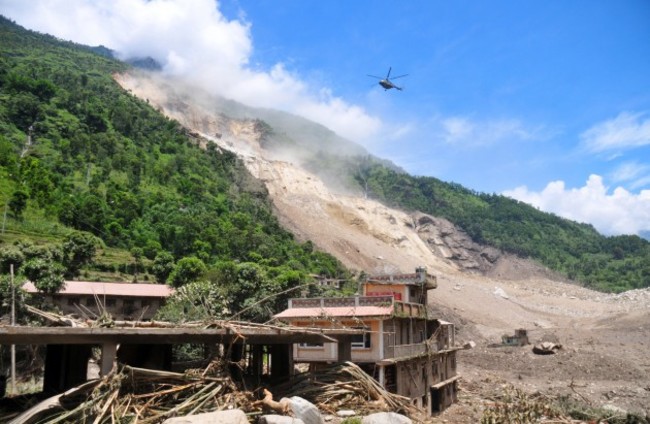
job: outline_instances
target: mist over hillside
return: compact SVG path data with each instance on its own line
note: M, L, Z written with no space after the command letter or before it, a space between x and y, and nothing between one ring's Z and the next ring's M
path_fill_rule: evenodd
M650 243L637 236L604 237L588 224L577 223L539 210L527 204L500 195L480 193L453 183L448 183L432 177L418 177L409 175L389 161L372 156L363 148L338 136L323 126L294 115L273 110L253 108L209 94L177 80L169 80L159 74L137 71L117 77L124 86L148 100L166 114L198 132L204 137L253 161L261 159L286 162L317 176L335 193L347 194L378 201L389 207L398 208L408 213L420 212L447 219L467 234L474 242L525 258L533 259L575 281L603 290L621 291L650 285L645 273L650 272Z
M350 166L346 162L356 163L360 157L375 162L397 172L406 172L389 160L379 158L369 153L364 147L337 134L323 125L294 114L274 109L253 107L215 94L208 93L200 86L194 85L185 79L169 77L157 72L148 72L144 70L134 70L131 74L136 85L133 90L138 90L137 84L153 84L149 87L142 87L148 94L148 98L155 102L163 102L166 108L174 113L185 113L190 106L194 108L200 107L203 112L209 114L213 118L203 118L203 122L193 121L193 126L204 129L203 133L211 137L221 138L224 134L209 130L211 122L220 116L227 120L248 121L255 124L260 146L275 159L293 162L301 166L311 164L310 169L330 184L331 188L346 192L359 192L358 184L350 177L348 169L342 172L341 165Z

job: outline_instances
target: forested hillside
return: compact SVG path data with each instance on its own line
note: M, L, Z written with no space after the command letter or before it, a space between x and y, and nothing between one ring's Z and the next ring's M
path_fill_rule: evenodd
M238 310L273 292L280 292L307 280L311 273L333 278L348 278L347 272L334 257L314 250L311 243L299 244L274 218L265 188L250 175L234 155L209 145L206 150L176 122L165 118L151 107L120 88L110 76L125 69L125 64L94 53L91 49L26 30L0 16L0 206L3 217L0 239L0 264L5 278L9 263L14 263L18 272L39 281L43 290L56 290L65 277L137 279L166 282L190 292L207 304L222 305L221 310ZM246 310L248 318L263 318L270 313L266 305ZM284 307L286 296L277 300L276 307Z
M264 185L250 176L240 161L232 154L208 144L208 150L200 149L198 140L179 125L120 88L110 76L129 66L96 53L93 49L24 30L4 18L0 22L0 204L3 214L0 254L2 272L6 273L9 261L21 265L20 273L43 280L42 288L52 290L63 277L152 280L167 282L199 296L212 296L228 308L242 307L269 292L284 290L314 274L345 279L349 276L335 258L314 250L311 243L299 244L274 219ZM344 157L323 151L302 156L312 170L327 180L354 186L363 194L391 206L445 217L466 231L475 240L524 257L532 258L578 282L603 291L617 291L650 286L650 242L636 236L603 237L589 225L572 222L500 195L479 193L430 177L413 177L387 162L368 156L357 148ZM233 304L223 300L238 289L241 294ZM268 310L257 309L258 316L268 315ZM295 143L293 132L288 142Z
M469 190L457 184L444 182L432 177L416 177L387 166L371 156L340 157L322 153L307 165L316 173L334 175L348 184L353 185L366 196L378 200L387 205L413 211L418 210L432 215L446 218L467 232L475 242L487 244L520 256L534 259L576 281L598 290L616 292L650 286L650 242L635 235L606 237L600 234L590 225L577 223L548 213L542 212L529 205L501 195L480 193Z

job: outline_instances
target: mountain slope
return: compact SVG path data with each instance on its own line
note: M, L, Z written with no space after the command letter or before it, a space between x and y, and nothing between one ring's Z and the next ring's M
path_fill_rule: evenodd
M111 75L129 68L125 64L96 54L90 49L26 30L0 16L0 206L3 212L0 239L0 268L5 274L10 260L21 275L25 270L23 264L35 257L51 263L60 259L59 247L65 236L76 230L91 233L101 246L100 253L84 271L87 278L130 280L139 278L181 285L198 277L182 278L185 264L196 266L197 273L222 290L226 284L238 294L226 296L233 302L254 302L254 298L302 284L312 274L347 280L350 276L336 258L314 249L311 243L297 242L291 233L282 228L273 214L266 187L250 174L234 153L209 146L206 150L199 147L203 141L175 122L166 118L145 102L122 90ZM247 283L250 289L249 296L239 296ZM263 320L273 311L259 309Z
M258 131L256 119L235 119L211 110L202 104L196 104L175 85L170 85L145 73L117 75L117 80L122 86L140 97L148 100L167 115L211 142L238 153L252 174L265 183L282 223L301 239L308 239L324 250L333 253L348 266L354 269L368 271L387 269L411 270L423 262L446 268L452 266L432 253L426 244L413 229L413 220L408 214L387 208L376 201L332 192L320 179L299 166L301 157L295 162L288 161L289 152L278 152L264 147L264 133ZM386 245L392 246L392 253L386 254Z
M321 126L282 112L250 108L235 102L203 94L200 88L187 86L178 81L164 81L148 73L146 80L133 76L123 82L137 92L142 92L156 104L163 105L166 113L210 139L224 143L224 147L271 160L283 160L317 176L334 192L375 199L384 204L413 213L418 211L445 218L463 230L473 241L496 250L533 259L571 279L603 291L619 291L650 286L650 242L636 236L603 237L590 225L577 223L536 209L528 205L500 195L476 193L457 184L444 182L432 177L413 177L387 161L372 156L359 146L341 139ZM225 128L228 120L253 123L248 130L255 133L255 143L244 146L225 139L238 136L237 130ZM192 92L191 100L184 94Z
M456 323L458 343L475 340L477 348L460 354L459 369L463 376L460 402L440 417L450 422L473 423L480 421L485 398L493 398L496 384L513 384L528 392L542 391L550 396L559 396L600 406L608 403L634 412L648 414L650 391L645 389L650 373L646 347L650 341L650 289L639 290L617 295L599 293L565 282L554 273L530 261L504 254L496 249L479 245L445 219L417 212L408 212L388 207L362 195L332 190L316 175L304 169L299 160L289 160L264 146L266 132L256 119L236 119L192 101L194 96L148 74L138 73L115 76L121 85L143 99L147 99L166 115L178 121L204 140L237 153L251 172L265 184L281 223L300 238L312 240L318 247L334 255L350 268L366 272L412 272L415 266L425 265L439 280L439 287L430 293L430 303L435 315ZM512 334L515 328L528 328L532 342L555 340L565 344L565 350L559 355L542 359L527 348L497 349L488 346L499 342L502 334Z

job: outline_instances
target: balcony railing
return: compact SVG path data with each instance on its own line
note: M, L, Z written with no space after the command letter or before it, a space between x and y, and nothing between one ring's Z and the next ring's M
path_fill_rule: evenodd
M397 358L408 357L423 354L426 352L426 344L422 342L422 343L388 346L384 348L384 358L388 359Z
M380 306L392 306L394 315L398 317L409 317L426 318L426 310L425 306L421 304L396 301L393 296L353 296L355 297L335 298L294 298L289 301L289 308L315 308L338 307Z

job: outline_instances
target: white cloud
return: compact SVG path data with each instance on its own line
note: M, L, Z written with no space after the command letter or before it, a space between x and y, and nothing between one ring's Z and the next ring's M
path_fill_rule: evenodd
M610 173L610 176L613 181L617 183L624 182L632 189L636 189L644 187L650 184L650 165L633 161L631 162L626 162L620 165Z
M521 121L514 119L476 120L461 116L452 116L450 117L435 117L433 123L435 132L438 138L442 139L445 143L461 146L487 146L510 140L529 140L538 139L542 137L540 128L527 128Z
M621 187L617 187L611 191L604 185L602 177L592 174L582 188L566 188L563 181L550 182L541 192L530 191L527 187L523 186L501 193L504 195L530 204L542 210L576 221L590 223L600 232L607 235L634 234L650 230L650 190L643 190L638 194L632 193Z
M650 118L643 119L645 113L634 113L622 112L617 117L597 124L592 127L581 134L582 143L587 150L593 152L601 152L613 150L634 148L644 146L650 144Z
M381 121L370 115L361 107L349 104L326 88L308 86L299 76L287 71L281 62L267 70L254 69L249 63L253 52L253 42L250 30L252 24L241 19L229 20L222 15L215 0L29 0L0 0L1 13L25 27L88 45L104 45L118 52L121 58L142 57L150 56L163 65L163 71L169 75L185 77L209 91L257 107L276 108L300 115L325 125L342 136L361 142L370 139L380 131Z

